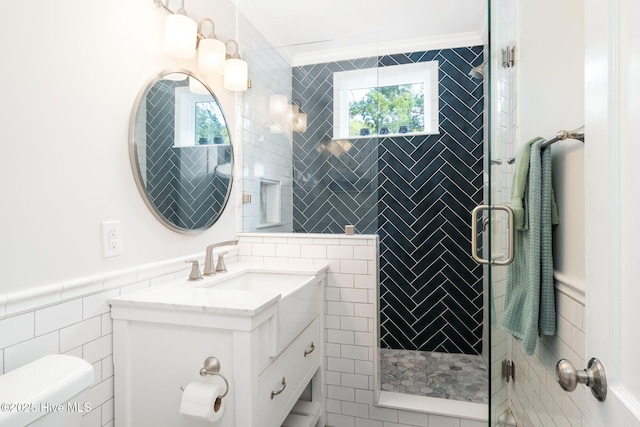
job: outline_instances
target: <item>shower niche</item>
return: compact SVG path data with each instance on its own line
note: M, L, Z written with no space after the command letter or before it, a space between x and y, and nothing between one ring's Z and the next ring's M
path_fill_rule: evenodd
M260 179L259 198L259 205L258 228L264 228L277 226L281 225L281 198L282 186L280 181L264 179Z

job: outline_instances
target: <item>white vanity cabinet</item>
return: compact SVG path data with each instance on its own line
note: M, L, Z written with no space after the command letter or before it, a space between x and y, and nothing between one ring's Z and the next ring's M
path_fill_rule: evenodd
M253 398L256 413L258 417L256 421L265 420L264 426L280 426L297 401L300 395L321 366L321 345L320 319L318 316L301 335L258 376ZM255 421L253 425L259 425Z
M314 267L313 280L305 284L304 292L281 294L265 292L258 296L246 294L241 291L217 291L215 286L207 287L179 282L147 289L110 300L112 307L114 350L115 424L119 427L135 427L145 425L163 425L191 427L214 425L224 427L280 427L288 417L297 417L294 407L311 406L317 409L312 426L324 426L323 362L323 293L326 277L325 268ZM220 361L220 372L229 382L229 393L223 400L223 415L213 423L183 415L179 411L183 388L192 381L224 385L224 379L211 375L201 376L199 372L206 357L214 356ZM281 319L292 315L281 310L290 294L299 299L296 305L305 309L284 327ZM283 343L280 332L284 328L292 338ZM308 402L298 402L302 393ZM291 334L291 324L295 324L295 334Z

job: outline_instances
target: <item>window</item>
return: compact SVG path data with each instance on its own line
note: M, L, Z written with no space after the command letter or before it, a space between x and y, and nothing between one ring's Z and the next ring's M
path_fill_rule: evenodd
M174 147L181 147L217 144L229 145L229 137L225 120L219 105L208 92L204 94L191 92L188 86L175 88L175 136Z
M438 134L438 61L426 62L349 71L334 73L334 139L347 138L375 135L418 134Z

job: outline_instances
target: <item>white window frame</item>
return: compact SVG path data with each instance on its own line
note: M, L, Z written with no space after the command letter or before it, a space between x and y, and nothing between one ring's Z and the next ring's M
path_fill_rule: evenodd
M195 139L196 133L196 104L200 102L217 102L210 93L203 94L192 92L188 86L175 87L175 113L174 148L187 147L209 147L213 144L201 145L197 144ZM214 146L224 146L230 144L226 143L224 144L217 144ZM221 117L224 124L224 116Z
M333 139L359 138L355 136L349 136L349 95L351 90L419 83L423 83L424 91L424 118L425 130L417 132L411 132L401 135L432 134L439 134L439 115L438 106L439 102L438 77L439 61L434 61L423 62L337 72L333 74L334 84ZM384 136L391 136L399 134L392 133Z
M175 87L175 118L174 141L174 147L192 147L196 146L195 139L195 106L197 102L211 101L211 94L197 94L189 91L189 86Z

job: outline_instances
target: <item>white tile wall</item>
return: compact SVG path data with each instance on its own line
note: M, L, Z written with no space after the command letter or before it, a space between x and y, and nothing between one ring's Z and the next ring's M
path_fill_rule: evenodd
M293 230L293 176L291 138L291 128L286 126L278 132L274 132L272 126L277 120L269 114L269 101L271 94L285 95L291 102L292 84L291 78L292 73L290 64L267 41L248 20L241 18L239 25L240 32L238 40L244 51L243 59L248 62L252 87L242 95L243 103L251 108L240 108L242 118L239 122L242 137L241 146L241 156L235 156L241 164L242 174L236 174L237 192L251 195L251 203L240 205L241 219L238 224L242 231L256 231L259 225L260 189L260 178L281 182L281 226L260 229L266 232L289 232ZM237 199L242 200L241 193Z
M279 262L312 262L329 264L327 285L325 292L326 412L327 426L334 427L479 427L487 424L461 419L374 406L374 352L378 346L374 343L377 287L378 243L377 236L369 235L346 236L313 234L239 234L239 252L241 261ZM275 248L279 245L297 249L280 252Z
M76 323L81 321L83 317L82 304L82 300L78 299L67 302L58 304L35 312L35 335L38 336Z
M516 381L509 385L510 407L520 426L544 426L559 427L564 426L579 427L584 425L586 404L592 404L590 393L586 387L580 386L573 392L569 393L561 389L555 378L555 365L559 359L566 358L577 366L586 366L584 324L584 299L577 300L556 289L557 320L558 328L556 336L550 337L545 336L538 340L535 354L531 357L523 354L520 344L511 339L511 356L516 366Z
M5 348L10 346L27 340L33 338L35 334L34 329L35 331L34 314L32 313L25 314L9 318L5 321L0 323L0 348Z
M113 407L114 403L112 341L112 322L110 316L109 298L180 277L187 277L189 270L185 266L185 259L198 259L203 263L204 253L114 273L100 278L93 277L79 278L64 284L49 285L14 294L0 295L0 375L48 354L56 353L73 355L86 360L94 366L95 381L88 392L87 402L91 404L92 411L83 416L83 427L113 426ZM233 249L227 257L229 262L237 261L237 249ZM8 309L11 300L15 305Z
M87 320L83 321L60 330L60 352L64 353L75 348L100 338L102 334L102 320L100 316L96 316Z

